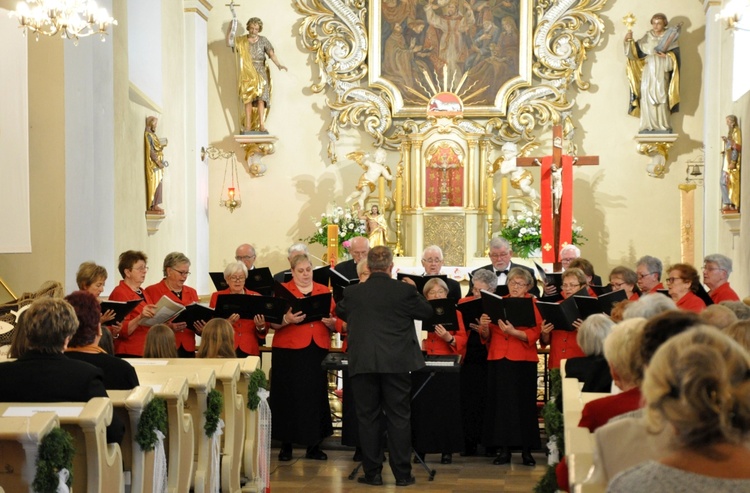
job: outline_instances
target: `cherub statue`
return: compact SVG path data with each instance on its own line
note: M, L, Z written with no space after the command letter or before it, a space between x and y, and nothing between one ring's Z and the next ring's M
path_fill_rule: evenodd
M346 203L356 199L360 211L364 210L366 199L375 189L379 177L382 176L390 183L393 179L390 170L385 164L387 155L384 149L380 148L375 151L374 157L361 151L357 151L347 154L347 158L355 161L364 171L357 184L356 189L345 200Z
M534 201L538 200L539 196L536 190L531 187L534 181L531 172L517 166L517 159L518 155L527 153L530 149L530 145L537 146L536 144L530 143L525 146L519 154L517 144L511 142L506 142L502 147L502 156L497 159L495 164L499 166L499 170L502 175L508 177L512 187L520 191L522 195L528 197Z

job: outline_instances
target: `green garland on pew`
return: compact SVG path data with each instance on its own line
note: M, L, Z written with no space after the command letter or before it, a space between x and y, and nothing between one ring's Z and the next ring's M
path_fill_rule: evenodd
M166 401L162 398L157 397L153 399L147 404L142 413L139 421L135 438L142 451L148 451L153 450L158 440L155 430L159 430L166 435L167 427L167 410Z
M546 433L548 437L555 435L557 438L557 445L560 457L564 456L564 445L563 438L564 434L563 423L563 416L559 409L558 404L562 398L562 379L559 369L551 369L549 374L550 398L543 408L541 413L545 424ZM556 492L558 488L555 471L556 464L554 465L548 465L544 475L534 489L534 493L552 493Z
M71 487L73 480L72 461L75 454L72 435L61 428L55 428L41 440L36 461L36 472L32 486L34 491L38 493L56 493L59 483L58 472L64 468L69 471L67 485Z
M213 389L208 393L207 400L207 408L205 414L206 422L204 426L204 430L208 438L212 437L218 428L218 424L224 403L223 400L223 395L215 389Z
M260 402L260 398L257 393L260 387L261 388L268 390L268 381L264 372L260 369L257 369L251 374L248 385L248 402L247 407L251 410L256 410Z

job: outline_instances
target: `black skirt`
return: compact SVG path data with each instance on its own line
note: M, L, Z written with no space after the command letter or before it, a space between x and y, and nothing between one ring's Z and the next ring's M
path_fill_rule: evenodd
M437 372L415 397L415 395L430 374L426 372L412 372L411 424L414 450L421 453L450 453L462 451L464 445L461 421L460 390L460 379L458 373Z
M330 407L328 401L326 372L320 365L328 351L312 343L305 349L272 348L271 388L269 401L272 413L272 438L287 443L295 443L309 446L316 444L326 437L332 434Z
M541 447L536 401L537 393L537 363L528 361L513 361L506 359L488 361L488 382L487 405L484 423L484 445L514 448L518 447L536 449Z
M482 442L483 425L485 412L487 391L487 347L481 343L475 344L479 340L479 336L473 329L469 334L467 353L460 371L460 388L461 412L464 436L467 445L475 445Z

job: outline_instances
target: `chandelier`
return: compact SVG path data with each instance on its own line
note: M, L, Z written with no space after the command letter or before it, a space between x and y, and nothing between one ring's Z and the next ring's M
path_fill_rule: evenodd
M117 21L110 16L105 8L99 8L94 0L26 0L18 3L15 11L11 11L10 15L18 18L24 35L29 31L35 34L38 42L39 35L54 36L59 33L61 37L71 39L77 45L78 38L98 34L104 43L109 25L117 25Z

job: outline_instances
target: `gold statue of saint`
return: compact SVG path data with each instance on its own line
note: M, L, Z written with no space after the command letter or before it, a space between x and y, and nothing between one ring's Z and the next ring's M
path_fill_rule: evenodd
M385 217L379 210L379 206L375 205L372 205L370 211L364 212L361 208L359 212L359 217L365 221L370 247L379 246L387 246L387 222Z
M243 134L253 131L267 133L265 122L267 111L270 107L271 87L270 71L266 61L268 56L280 70L288 70L279 61L269 40L263 36L259 35L263 28L263 23L259 17L252 17L246 23L247 35L236 36L237 26L237 18L234 8L234 1L229 6L233 17L226 35L226 45L234 50L236 57L239 95L244 105L245 114L241 119L241 124L244 129Z
M151 116L146 118L146 125L144 134L145 148L146 197L146 206L147 212L164 215L165 211L158 205L162 203L162 189L163 169L168 166L168 162L164 160L163 151L168 144L167 139L159 139L156 134L156 130L158 123L158 117Z
M722 173L720 182L722 195L722 213L732 213L739 212L740 204L740 185L741 163L742 139L741 132L736 115L727 115L726 122L728 126L728 135L722 137L724 146L722 164Z

